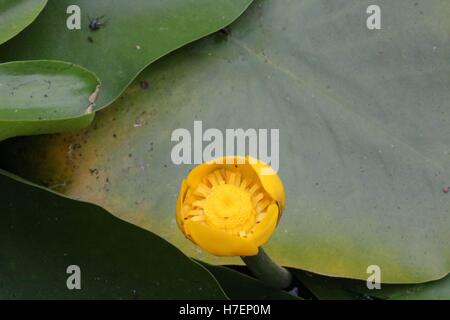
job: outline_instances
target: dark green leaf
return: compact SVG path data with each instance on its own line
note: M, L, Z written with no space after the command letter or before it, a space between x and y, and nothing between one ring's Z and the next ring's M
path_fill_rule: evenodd
M30 24L35 19L45 6L48 0L0 0L0 44L12 38Z
M233 300L299 300L297 298L287 292L269 287L262 282L258 280L227 267L209 265L211 264L202 263L202 265L210 271L217 280L229 298Z
M93 98L97 91L98 80L94 74L80 67L64 62L44 61L28 61L0 64L0 141L13 136L52 133L83 128L90 124L94 116L93 107Z
M327 277L298 270L294 270L296 277L310 290L320 299L327 300L347 300L370 299L414 300L450 300L450 276L447 276L443 279L431 282L419 284L409 285L381 284L381 289L376 289L368 290L366 282L362 281Z
M0 227L0 298L5 299L204 299L226 298L223 292L213 277L201 267L162 239L144 230L117 219L99 207L61 197L39 188L18 181L0 174L0 191L2 195ZM81 269L81 290L67 290L66 281L69 276L66 272L69 265L78 265Z

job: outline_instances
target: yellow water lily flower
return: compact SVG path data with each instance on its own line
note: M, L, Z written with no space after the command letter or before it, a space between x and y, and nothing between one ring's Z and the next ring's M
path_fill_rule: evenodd
M233 156L219 158L200 165L193 169L182 183L177 203L177 221L179 227L186 237L205 250L212 254L220 256L252 256L258 254L258 247L264 244L271 236L280 218L285 205L285 194L283 185L280 178L270 166L263 162L250 157L243 157Z

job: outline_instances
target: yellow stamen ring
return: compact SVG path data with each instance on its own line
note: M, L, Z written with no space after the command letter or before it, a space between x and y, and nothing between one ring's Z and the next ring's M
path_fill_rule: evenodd
M193 192L190 199L186 199L183 211L185 220L192 220L243 238L251 237L257 224L262 221L266 213L267 208L272 202L269 197L263 190L259 182L249 178L243 178L241 173L238 171L220 169L214 171L206 176Z

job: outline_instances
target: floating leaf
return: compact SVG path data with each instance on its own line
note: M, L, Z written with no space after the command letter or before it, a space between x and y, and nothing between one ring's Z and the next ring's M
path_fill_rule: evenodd
M69 63L56 61L24 61L0 64L0 140L14 136L39 134L80 129L89 125L94 116L93 109L95 102L95 98L98 93L98 80L94 74L78 66Z
M0 0L0 44L12 38L33 22L45 6L48 0Z
M294 270L296 277L310 290L315 294L318 299L327 300L355 300L364 299L368 300L379 299L404 300L450 300L450 275L444 278L439 280L426 283L409 285L382 284L380 289L368 289L366 281L353 280L338 278L332 278L306 272L299 270Z
M97 206L68 199L0 174L0 190L4 199L0 203L0 211L2 215L0 222L0 241L2 248L0 255L0 298L5 299L225 299L223 292L213 277L196 263L185 256L178 250L160 238L146 231L115 218L103 209ZM68 289L67 283L70 276L77 276L76 271L67 271L69 266L76 266L80 268L80 278L81 289ZM70 279L69 284L77 284L76 280Z
M450 2L439 0L417 2L403 1L378 1L383 13L382 30L368 30L365 25L366 10L372 1L306 1L258 1L229 30L200 41L165 58L148 68L112 107L99 115L91 128L81 133L24 140L4 146L3 150L14 163L5 166L47 186L63 186L55 189L70 196L100 204L121 218L157 233L190 255L210 262L239 263L231 259L217 259L193 247L179 232L174 217L179 184L191 166L175 166L171 160L171 132L179 127L193 131L194 120L203 120L203 128L280 128L280 175L284 182L287 194L286 208L276 232L265 249L277 263L326 275L365 279L367 267L374 264L380 266L384 283L411 283L428 281L444 277L450 270L450 194L442 191L450 182L450 113L448 109L450 98L450 69L448 33ZM152 84L152 90L144 90L138 83L144 80ZM79 145L79 152L71 156L66 150Z

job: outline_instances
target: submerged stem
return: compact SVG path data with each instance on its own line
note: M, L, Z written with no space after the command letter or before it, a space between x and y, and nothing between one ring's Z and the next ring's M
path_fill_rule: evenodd
M253 275L265 283L272 287L280 289L286 289L291 285L292 281L292 274L285 268L276 264L267 254L261 246L257 255L253 256L245 256L241 257Z

